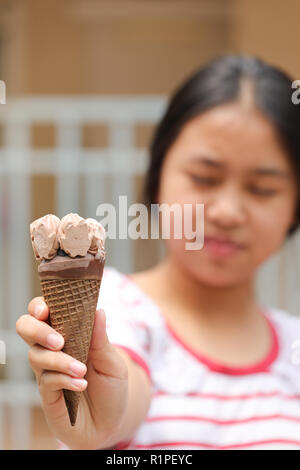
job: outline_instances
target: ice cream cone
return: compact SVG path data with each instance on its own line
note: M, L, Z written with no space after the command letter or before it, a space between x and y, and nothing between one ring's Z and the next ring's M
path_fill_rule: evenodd
M62 351L85 364L86 364L89 350L100 286L101 281L93 279L41 279L41 285L45 301L49 308L51 326L64 337L65 343ZM77 392L69 390L64 390L64 397L72 427L75 424L81 392Z
M43 263L41 272L39 269L40 283L45 301L49 308L49 313L50 325L63 336L65 341L62 351L85 364L86 364L90 345L96 308L98 299L102 276L104 263L104 258L96 260L99 269L95 275L95 267L90 263L90 269L77 266L82 261L78 258L72 259L68 257L56 257L59 258ZM69 390L64 390L64 397L70 420L72 426L75 425L81 392L77 392ZM55 275L54 268L62 264L68 268L64 270L58 269ZM88 258L94 259L94 255L87 255ZM80 273L82 274L82 278L79 278Z

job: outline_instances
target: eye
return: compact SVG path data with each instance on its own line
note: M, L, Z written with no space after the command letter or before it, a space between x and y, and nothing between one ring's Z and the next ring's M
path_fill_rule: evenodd
M203 177L195 175L190 175L191 179L197 184L210 185L215 183L218 181L214 178L210 177Z
M257 187L251 186L250 189L252 192L258 195L265 196L271 196L277 193L277 191L272 189L259 188Z

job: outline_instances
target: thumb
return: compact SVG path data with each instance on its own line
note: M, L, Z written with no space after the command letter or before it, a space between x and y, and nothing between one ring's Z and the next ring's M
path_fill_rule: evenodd
M106 332L106 317L104 309L100 309L95 311L95 316L93 330L91 341L90 350L90 354L96 353L103 349L109 345L109 341Z
M99 374L104 375L112 376L120 378L123 373L124 368L123 359L117 351L115 347L109 342L106 331L106 317L104 309L98 309L95 314L94 326L92 336L88 360L91 364L94 371Z

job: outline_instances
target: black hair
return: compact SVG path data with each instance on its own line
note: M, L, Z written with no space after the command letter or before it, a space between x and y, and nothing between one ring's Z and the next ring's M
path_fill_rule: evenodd
M156 197L159 186L160 174L164 158L167 152L184 126L189 120L205 111L222 104L232 102L238 98L242 79L249 78L254 84L254 100L257 107L270 119L290 157L290 162L300 184L300 106L292 103L292 78L279 68L269 64L258 58L250 56L234 55L226 55L213 60L193 73L175 92L154 134L150 148L150 162L145 180L144 191L144 202L149 208L152 203L156 203ZM300 225L300 195L299 197L296 218L296 222L289 229L287 236L291 236Z

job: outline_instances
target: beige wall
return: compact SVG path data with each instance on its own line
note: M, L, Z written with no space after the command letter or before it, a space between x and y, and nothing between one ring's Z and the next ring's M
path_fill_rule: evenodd
M300 65L298 50L300 35L299 24L300 0L89 0L0 0L1 54L1 72L8 85L8 93L62 93L66 94L81 93L134 93L168 93L193 69L215 55L225 52L240 52L253 53L280 65L295 75L300 75Z
M233 49L237 52L256 54L267 60L276 64L284 68L299 79L300 75L300 63L299 56L300 34L300 4L299 0L231 0L232 16L231 41Z
M228 48L227 1L164 0L160 2L156 0L71 0L11 0L11 6L6 13L7 35L13 30L13 35L6 44L7 71L10 92L43 93L63 93L67 94L80 93L167 93L188 73L202 62L217 54L224 52ZM23 58L18 65L15 59L17 55Z

